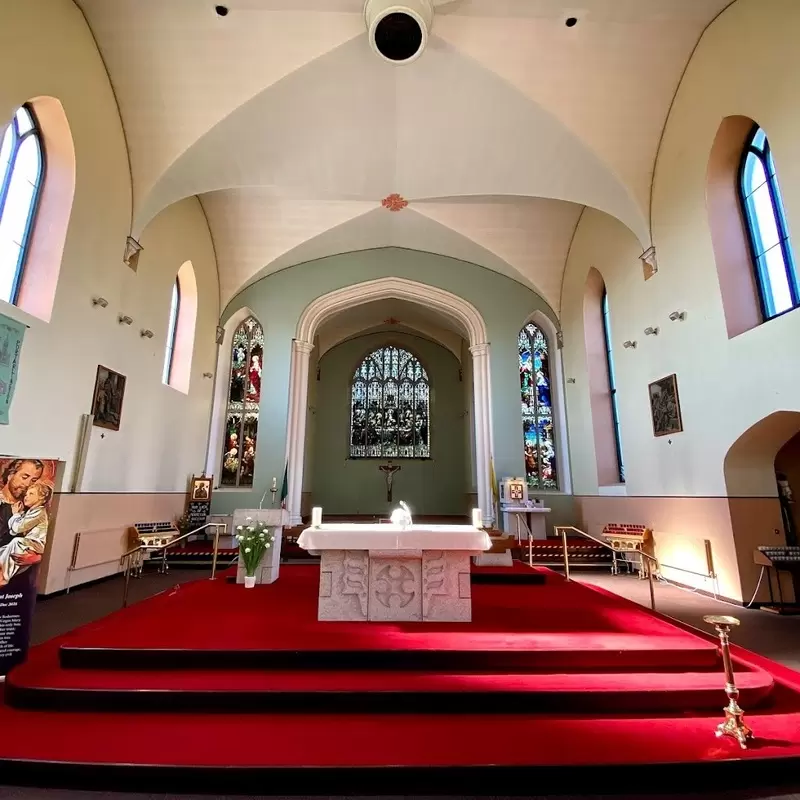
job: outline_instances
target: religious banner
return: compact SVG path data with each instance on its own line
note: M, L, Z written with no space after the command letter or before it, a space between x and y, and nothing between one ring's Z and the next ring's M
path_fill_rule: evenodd
M17 377L20 357L26 325L0 314L0 424L9 424L9 414Z
M50 509L54 491L57 460L0 456L0 675L6 675L13 666L25 660L29 645L31 622L37 594L37 567L44 553L50 520Z

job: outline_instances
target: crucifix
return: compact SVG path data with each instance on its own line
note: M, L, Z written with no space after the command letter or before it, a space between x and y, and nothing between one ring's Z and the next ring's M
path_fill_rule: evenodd
M401 466L393 466L391 460L385 465L381 465L377 468L384 473L385 477L387 492L387 501L392 503L392 489L394 473L400 470Z

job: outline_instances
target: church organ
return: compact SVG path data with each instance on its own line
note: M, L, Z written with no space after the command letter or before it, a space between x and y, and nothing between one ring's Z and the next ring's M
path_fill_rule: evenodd
M645 563L645 556L655 557L655 549L652 531L644 525L608 523L603 529L602 534L603 539L615 549L612 567L612 574L619 574L620 568L618 556L620 550L624 551L624 560L638 565L640 579L645 579L647 575ZM627 558L629 553L632 558Z
M770 597L770 603L760 606L764 610L782 614L800 614L800 603L797 599L800 594L800 553L800 546L760 546L754 552L753 558L755 564L761 566L766 571ZM795 603L784 602L780 572L788 572L791 576L793 582L795 597ZM775 571L775 581L778 593L778 603L775 602L771 570Z

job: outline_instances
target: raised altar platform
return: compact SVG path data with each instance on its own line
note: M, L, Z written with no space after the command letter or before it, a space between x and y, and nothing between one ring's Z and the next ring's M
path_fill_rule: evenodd
M491 549L491 540L486 532L468 525L413 525L406 527L390 524L324 524L306 529L298 539L298 545L312 554L321 554L318 612L320 621L428 621L469 622L472 618L470 575L470 556Z

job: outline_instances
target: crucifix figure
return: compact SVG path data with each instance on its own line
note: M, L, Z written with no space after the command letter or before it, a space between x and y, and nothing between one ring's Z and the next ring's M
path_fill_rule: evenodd
M385 465L381 465L377 468L384 473L385 477L387 492L387 501L392 503L392 490L394 473L400 470L401 466L393 466L391 460Z

